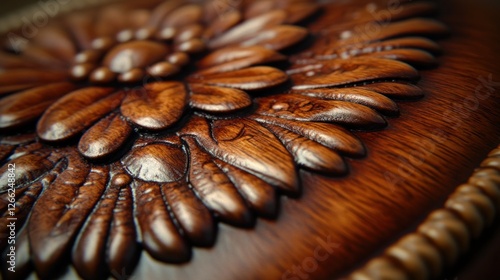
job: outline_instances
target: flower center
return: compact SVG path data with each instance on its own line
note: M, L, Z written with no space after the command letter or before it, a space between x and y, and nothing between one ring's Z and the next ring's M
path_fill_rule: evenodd
M182 28L167 27L159 30L149 27L136 30L123 30L114 37L103 37L95 39L91 44L91 48L77 54L74 59L74 64L71 70L71 77L78 81L89 81L95 83L108 83L116 81L128 83L138 82L148 75L156 77L165 78L178 73L190 60L190 54L201 52L205 49L205 42L201 37L204 30L200 24L192 24Z

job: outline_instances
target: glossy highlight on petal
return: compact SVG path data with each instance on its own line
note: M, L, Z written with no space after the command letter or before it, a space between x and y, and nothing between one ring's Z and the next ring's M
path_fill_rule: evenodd
M109 155L119 149L127 140L128 136L132 133L132 129L130 125L118 115L110 115L97 123L84 133L78 144L78 149L81 154L89 158L101 158Z
M265 126L278 137L293 156L296 163L307 168L328 174L345 174L347 170L346 165L341 157L337 152L309 139L308 139L278 126L269 125L271 126Z
M213 113L229 113L244 108L249 107L252 103L250 96L243 91L236 89L220 87L208 86L200 84L191 84L190 86L192 93L190 100L190 105L194 108Z
M216 234L216 227L214 219L210 211L195 194L190 188L186 182L175 182L160 185L162 192L176 219L193 245L204 247L214 245Z
M179 120L184 112L187 100L187 94L184 84L177 82L158 82L156 83L148 84L143 87L137 89L133 89L128 93L121 106L121 112L123 116L136 125L142 128L157 130L168 128Z
M122 159L122 163L125 169L134 177L146 181L162 183L176 181L183 177L186 170L186 163L187 161L185 153L179 148L167 145L157 144L152 144L140 147L133 148L131 152Z
M158 43L147 41L135 41L119 45L110 51L104 59L104 65L108 66L113 71L117 73L123 73L135 68L141 68L149 65L159 60L168 54L168 48Z
M0 107L0 128L15 128L26 124L37 119L41 115L45 112L45 110L60 98L76 88L76 86L65 82L63 83L55 83L37 87L30 89L8 96L1 100Z
M253 46L258 45L271 50L281 50L293 45L302 40L307 34L307 30L301 27L282 25L267 29L257 35L240 43L241 46Z
M257 100L258 105L257 114L299 121L310 121L339 123L356 127L377 128L384 127L386 123L385 119L375 111L366 106L344 101L322 100L300 95L289 94L287 95L275 96L268 98L262 98Z
M114 93L114 88L87 87L73 92L60 99L46 111L38 123L37 128L38 135L43 139L49 141L56 141L65 140L75 135L119 106L124 95L123 91Z
M240 89L245 90L254 90L272 87L284 83L289 78L285 73L275 68L264 66L257 66L244 69L221 73L197 76L190 77L189 81L196 83L204 83L210 85Z
M154 183L143 183L135 182L133 188L135 194L136 200L137 217L143 240L143 244L145 248L152 257L161 261L178 263L188 261L191 255L191 251L189 245L182 237L178 231L163 201L159 186Z
M213 49L221 47L225 45L235 44L240 42L244 39L251 37L257 30L263 30L263 29L278 25L284 22L286 17L286 12L279 10L275 10L261 15L257 17L250 19L236 26L224 33L220 36L214 39L209 42L209 47Z
M340 86L348 84L353 84L358 82L388 79L396 79L414 80L419 77L417 70L405 63L393 60L374 58L353 58L345 60L339 59L319 62L317 72L311 77L300 75L292 75L292 80L296 85L292 88L297 90L329 87Z
M249 47L234 47L224 48L213 52L204 57L197 65L203 69L195 74L202 75L232 71L242 69L247 67L285 60L285 56L272 50L267 49L261 46L253 46Z

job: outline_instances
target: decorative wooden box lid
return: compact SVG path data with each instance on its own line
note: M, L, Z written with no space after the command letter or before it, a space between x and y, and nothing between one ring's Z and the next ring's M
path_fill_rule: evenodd
M87 3L84 8L69 1L41 1L33 11L2 20L0 63L0 243L3 278L84 279L287 279L426 279L439 277L495 219L500 205L500 147L500 119L498 39L493 11L472 12L465 1L436 3L424 1L381 0L317 1L298 0L126 1L105 4Z

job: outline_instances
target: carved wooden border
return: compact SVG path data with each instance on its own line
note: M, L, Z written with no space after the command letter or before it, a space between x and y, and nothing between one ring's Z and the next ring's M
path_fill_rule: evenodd
M500 146L489 153L487 157L474 172L466 183L459 186L448 198L442 207L430 213L426 219L419 225L415 231L404 236L388 248L380 255L370 260L362 267L351 273L347 278L354 280L377 279L433 279L442 274L444 268L453 265L461 255L468 251L471 240L479 237L485 229L491 226L498 214L500 207Z

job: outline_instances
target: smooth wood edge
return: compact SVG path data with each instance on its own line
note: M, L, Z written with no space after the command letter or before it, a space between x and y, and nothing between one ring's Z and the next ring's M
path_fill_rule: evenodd
M498 217L500 209L500 145L492 151L488 155L470 177L467 182L457 187L444 203L442 207L430 213L424 221L412 232L407 234L391 245L380 255L371 259L360 268L350 273L345 279L354 280L383 279L434 279L438 277L448 268L456 263L459 257L467 252L471 241L481 236L484 231L491 226Z

